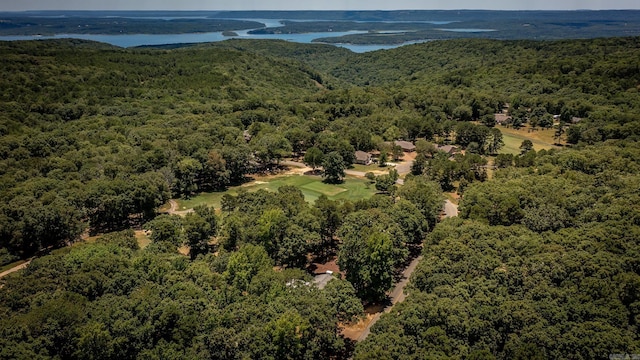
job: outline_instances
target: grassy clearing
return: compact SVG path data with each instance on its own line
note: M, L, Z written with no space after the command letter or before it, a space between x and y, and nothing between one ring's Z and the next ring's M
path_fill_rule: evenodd
M149 245L151 241L147 235L144 230L135 230L134 232L138 245L142 249ZM84 239L71 245L74 246L89 243L95 243L99 239L106 234L98 235L84 238Z
M146 231L139 230L135 231L135 237L137 241L140 248L143 249L151 243L151 241L145 232Z
M224 194L237 195L240 188L250 192L257 191L261 189L275 192L280 186L291 185L300 188L305 197L305 200L311 203L324 194L330 199L335 200L339 199L352 200L357 200L370 197L375 193L375 188L369 184L367 180L354 177L347 177L343 183L335 185L323 183L321 178L317 176L299 175L287 175L268 178L264 178L241 186L231 187L227 191L221 192L203 193L189 199L181 199L177 200L179 211L190 209L199 205L206 205L220 208L220 203L221 199Z
M554 136L554 130L550 129L534 131L530 133L528 127L524 127L518 130L511 128L499 127L500 131L502 132L505 145L500 151L500 153L520 154L520 150L519 148L523 140L527 139L532 141L535 150L538 151L544 149L558 148L554 143L553 134Z

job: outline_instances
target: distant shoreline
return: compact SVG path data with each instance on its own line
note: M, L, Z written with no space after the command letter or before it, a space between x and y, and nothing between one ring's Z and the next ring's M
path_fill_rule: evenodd
M167 36L167 45L183 42L171 38L200 34L221 34L220 37L191 40L186 41L197 42L219 41L232 37L259 39L279 39L303 43L350 44L360 46L391 46L436 40L467 38L481 38L503 40L554 40L640 36L640 10L554 10L550 11L458 10L413 10L409 11L38 11L0 12L0 40L16 40L8 37L75 37L105 42L102 38L110 36ZM157 45L159 40L148 42L137 40L129 45L106 40L111 44L125 47L134 46ZM307 34L313 34L314 38L308 38Z

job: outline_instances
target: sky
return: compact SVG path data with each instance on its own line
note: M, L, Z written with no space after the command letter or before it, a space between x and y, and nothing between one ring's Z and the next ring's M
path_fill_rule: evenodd
M640 9L640 0L529 0L525 1L505 0L347 0L0 0L0 11L49 10L383 10L422 9L426 10L457 9L520 10L566 10L589 9L593 10L616 9Z

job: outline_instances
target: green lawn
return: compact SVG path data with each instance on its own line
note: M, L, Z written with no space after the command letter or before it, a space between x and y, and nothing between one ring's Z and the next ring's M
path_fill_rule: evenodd
M556 147L545 137L547 131L548 132L553 130L540 130L529 134L526 129L515 130L513 129L506 129L501 127L500 129L503 135L504 147L498 152L503 153L519 154L521 142L527 139L532 141L535 150L538 151L544 149L550 149Z
M259 180L240 186L232 187L223 192L202 193L189 199L177 199L178 207L178 211L190 209L198 205L206 205L220 208L220 200L224 194L236 195L241 187L251 192L263 189L269 191L276 191L279 187L287 185L292 185L300 188L305 197L305 200L312 203L323 194L333 200L341 199L352 200L356 200L370 197L376 192L374 186L369 184L367 180L354 177L347 177L342 184L333 185L323 183L321 178L317 176L297 175L288 175Z

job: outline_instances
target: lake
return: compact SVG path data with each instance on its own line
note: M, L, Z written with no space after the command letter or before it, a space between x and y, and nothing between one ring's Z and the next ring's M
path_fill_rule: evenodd
M187 43L200 43L221 41L234 38L239 39L277 39L302 43L311 43L313 39L330 36L340 36L354 34L366 33L366 31L327 32L296 34L266 34L262 35L248 34L249 29L242 31L237 31L238 36L229 37L223 36L221 32L176 34L136 34L114 35L84 34L61 34L50 36L0 36L0 40L10 41L23 40L36 40L70 38L96 41L106 43L125 48L147 45L157 45ZM382 45L365 45L343 44L333 44L358 53L398 47L406 44ZM415 42L409 42L405 44L414 43Z
M325 37L337 37L348 35L365 33L368 31L321 32L294 34L249 34L252 29L234 31L239 35L231 37L223 36L221 32L173 34L134 34L112 35L90 34L59 34L51 36L41 36L37 35L27 36L0 36L0 40L8 41L25 40L38 40L51 39L72 38L102 42L125 48L149 45L158 45L188 43L198 43L215 42L230 39L277 39L301 43L310 43L315 39ZM358 53L394 48L405 45L416 43L416 41L391 45L373 44L366 45L346 44L331 44L342 47ZM266 28L282 27L281 20L271 19L232 19L236 20L248 20L264 23Z

